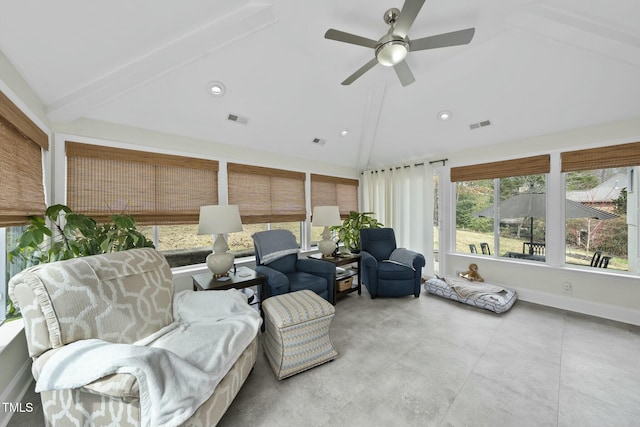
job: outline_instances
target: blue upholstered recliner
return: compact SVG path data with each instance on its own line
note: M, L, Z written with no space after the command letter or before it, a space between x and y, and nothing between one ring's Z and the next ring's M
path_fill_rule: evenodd
M390 228L367 228L360 230L361 244L361 263L363 272L362 279L372 298L383 296L390 297L412 295L419 298L421 281L421 271L425 264L425 259L422 254L402 248L396 248L395 232Z
M336 268L334 264L314 259L298 258L299 251L294 235L288 230L268 230L253 234L256 262L256 271L266 277L265 285L263 286L265 299L271 296L307 289L311 290L334 305L334 292Z

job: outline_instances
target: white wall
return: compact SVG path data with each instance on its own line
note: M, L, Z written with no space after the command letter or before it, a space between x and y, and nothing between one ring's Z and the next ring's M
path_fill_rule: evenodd
M226 161L244 163L259 166L353 178L358 178L360 173L354 168L344 167L301 158L286 154L280 154L250 149L243 147L175 135L167 134L87 119L78 119L71 123L65 124L55 124L53 130L56 135L56 142L59 143L68 138L77 142L85 142L115 144L124 148L135 144L134 149L146 149L158 152L197 156Z
M520 299L634 324L640 325L640 276L632 273L617 273L611 270L603 271L562 265L564 258L557 248L565 247L562 219L564 203L563 183L560 171L560 152L593 147L640 141L640 118L517 141L448 155L449 163L441 173L441 217L443 221L440 242L440 274L453 274L457 271L466 271L470 263L478 263L480 274L488 281L518 289ZM551 153L551 172L548 177L549 189L548 196L550 201L547 205L547 264L486 257L468 254L455 254L455 207L454 188L449 179L449 171L451 167L496 161ZM573 291L570 295L563 293L564 283L570 283Z

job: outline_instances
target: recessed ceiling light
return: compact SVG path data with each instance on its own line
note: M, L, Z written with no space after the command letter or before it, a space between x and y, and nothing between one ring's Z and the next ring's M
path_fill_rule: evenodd
M452 113L450 111L444 110L442 111L440 111L437 116L439 120L440 120L444 121L449 119L452 117Z
M207 84L208 93L213 96L217 97L222 96L226 93L226 88L223 83L222 83L218 81L212 81Z
M348 129L345 129L340 132L340 136L344 137L345 136L349 133Z

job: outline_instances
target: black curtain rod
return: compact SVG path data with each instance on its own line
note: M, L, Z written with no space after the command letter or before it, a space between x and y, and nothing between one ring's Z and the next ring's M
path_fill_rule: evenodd
M429 164L439 163L442 162L442 166L446 166L445 162L448 161L448 157L447 159L443 159L431 161L430 160Z
M424 166L424 162L420 162L422 163L416 163L412 165L408 165L400 166L394 167L396 168L391 167L387 169L374 170L370 171L370 173L374 173L383 172L387 170L389 171L396 170L404 168L409 168L412 166L416 167L419 166ZM364 171L360 173L364 175Z

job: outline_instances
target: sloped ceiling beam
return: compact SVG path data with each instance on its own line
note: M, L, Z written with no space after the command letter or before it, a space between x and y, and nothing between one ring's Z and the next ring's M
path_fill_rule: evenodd
M276 22L271 5L248 5L236 11L169 43L161 48L120 67L108 74L56 101L46 107L47 115L52 122L68 122L78 118L90 110L115 99L171 71L206 55L239 39L252 34Z
M384 106L384 100L386 85L375 85L369 93L363 119L362 132L358 163L358 170L366 170L369 166L371 157L375 144L376 136L379 125L381 113Z
M506 21L507 25L540 35L561 43L635 66L640 66L640 38L634 35L604 24L593 18L573 12L567 11L551 6L537 4L522 8L510 15Z

